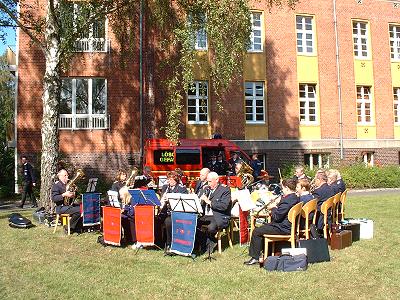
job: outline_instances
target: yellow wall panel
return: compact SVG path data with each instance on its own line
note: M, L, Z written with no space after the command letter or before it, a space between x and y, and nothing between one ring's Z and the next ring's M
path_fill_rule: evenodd
M374 81L373 76L373 68L372 61L370 60L354 60L354 64L355 82L356 85L373 85Z
M314 83L318 82L318 58L315 56L310 56L298 55L297 58L297 78L298 82L301 82Z
M204 79L208 79L209 77L209 68L208 51L197 51L195 55L195 62L193 67L194 77L197 80Z
M263 140L268 138L268 129L267 125L263 124L257 125L259 124L249 125L249 124L245 126L245 139L248 140Z
M361 125L357 126L357 139L376 139L376 127L374 126L359 126Z
M394 129L394 139L400 139L400 126L395 126Z
M244 60L244 80L247 81L254 81L265 80L266 78L266 57L264 53L247 53Z
M392 83L393 87L399 87L400 85L400 62L395 62L391 63L391 69Z
M320 126L310 126L300 125L299 128L299 139L304 140L317 140L321 139L321 130Z
M211 128L210 126L206 124L202 125L197 125L187 124L186 127L186 138L191 139L209 138L211 135Z

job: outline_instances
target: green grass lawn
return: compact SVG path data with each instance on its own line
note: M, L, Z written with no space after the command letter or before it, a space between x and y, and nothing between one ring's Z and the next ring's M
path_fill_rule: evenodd
M195 260L183 257L164 257L161 250L141 250L136 254L135 250L128 248L103 247L96 243L98 234L90 233L79 235L65 236L60 229L55 235L50 228L41 225L27 230L9 228L8 223L8 216L12 211L0 211L0 299L92 299L115 298L182 299L192 298L197 299L342 299L400 299L400 245L400 196L375 196L349 195L347 205L347 216L356 217L365 217L374 220L374 239L355 242L353 246L342 250L331 251L331 262L310 265L306 272L281 273L277 272L268 273L261 268L243 266L243 262L247 257L247 251L236 244L233 249L226 248L221 255L214 254L217 260L209 262L200 257ZM24 215L30 218L32 211L24 211Z

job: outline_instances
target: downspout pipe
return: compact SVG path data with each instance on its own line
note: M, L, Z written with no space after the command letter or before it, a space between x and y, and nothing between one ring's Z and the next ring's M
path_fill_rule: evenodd
M16 31L16 49L15 53L16 57L16 63L15 61L16 66L15 75L15 90L14 113L14 137L15 141L14 156L14 190L16 194L19 193L18 176L18 88L19 74L18 70L19 60L19 29L17 26ZM19 16L20 10L20 5L18 1L17 6L17 12Z
M143 98L144 100L143 91L143 26L144 4L144 0L140 0L139 33L139 123L140 131L139 135L140 151L140 166L144 165L143 164L143 151L144 147L143 142L143 106Z
M344 158L343 137L343 118L342 105L341 86L340 65L339 48L340 50L339 43L338 35L337 20L337 15L336 0L333 0L333 13L334 21L335 41L336 57L337 79L338 98L339 110L339 122L340 144L340 159L343 160Z

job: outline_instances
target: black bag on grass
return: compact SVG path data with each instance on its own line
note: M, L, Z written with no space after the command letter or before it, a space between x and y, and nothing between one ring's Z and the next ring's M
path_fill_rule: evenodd
M307 249L307 253L308 263L315 263L319 262L330 261L330 257L329 253L328 244L327 240L323 238L316 238L318 239L299 240L298 245L301 248L305 248Z
M307 258L306 254L300 254L298 255L293 255L269 256L264 263L264 268L268 271L282 271L286 272L297 271L305 271L308 265Z

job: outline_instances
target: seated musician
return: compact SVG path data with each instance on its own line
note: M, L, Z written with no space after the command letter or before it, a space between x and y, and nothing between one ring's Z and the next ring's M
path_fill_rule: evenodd
M329 171L327 173L327 183L331 188L333 191L333 192L335 195L340 192L339 185L338 187L337 180L337 174L335 172Z
M314 179L315 190L312 193L314 197L318 199L317 205L317 209L319 213L318 219L317 222L317 228L320 230L324 229L323 228L323 216L320 212L322 203L332 196L334 196L334 192L330 186L327 183L328 178L327 178L326 174L321 172L322 173L317 173Z
M151 174L152 169L148 166L145 166L143 169L143 174L141 175L136 176L135 179L134 188L154 188L155 186L155 184L153 178Z
M328 172L328 176L329 178L329 174L335 174L336 176L336 184L338 188L338 191L343 193L346 189L346 186L343 180L339 171L335 169L330 169Z
M176 193L187 194L188 192L186 187L180 184L180 178L179 174L175 171L171 171L167 173L167 184L162 186L161 194L162 196L160 200L161 204L161 210L159 215L166 228L166 251L168 252L170 248L172 239L172 227L171 212L171 208L168 202L167 195L169 193Z
M202 193L203 195L205 191L205 189L208 185L207 181L207 177L210 172L211 171L207 168L204 168L200 170L200 173L198 181L197 179L196 185L194 191L195 195L196 193L198 197L201 197Z
M250 259L243 264L248 265L252 265L259 264L259 259L263 246L263 234L275 234L279 235L284 234L290 234L291 230L291 224L288 219L288 213L291 208L299 202L299 199L295 192L296 188L296 181L292 179L287 179L282 181L282 188L283 196L278 204L274 201L266 207L270 212L271 222L263 225L254 229L251 238L249 253Z
M76 197L75 192L67 191L66 188L69 177L68 173L65 169L61 169L57 174L58 180L53 185L51 191L51 197L52 201L56 204L56 214L69 214L71 218L70 221L70 226L71 232L77 232L81 229L82 221L80 209L80 205L73 205L73 199ZM72 204L68 205L64 202L65 199Z
M311 200L315 198L314 197L310 192L310 186L311 188L310 181L307 179L301 179L297 181L296 189L296 193L299 197L300 201L304 203L302 204L305 204Z
M123 188L125 186L127 178L127 174L125 171L121 170L120 169L117 173L117 175L110 189L110 190L118 192L119 201L120 199L121 201L121 196L119 193L122 187Z
M204 211L204 215L199 220L198 225L200 229L202 225L207 225L207 231L205 235L201 237L203 245L205 243L208 249L209 253L212 253L217 243L216 233L221 229L227 228L229 224L231 216L231 192L229 187L219 183L219 175L215 172L210 172L207 176L208 188L200 198Z

